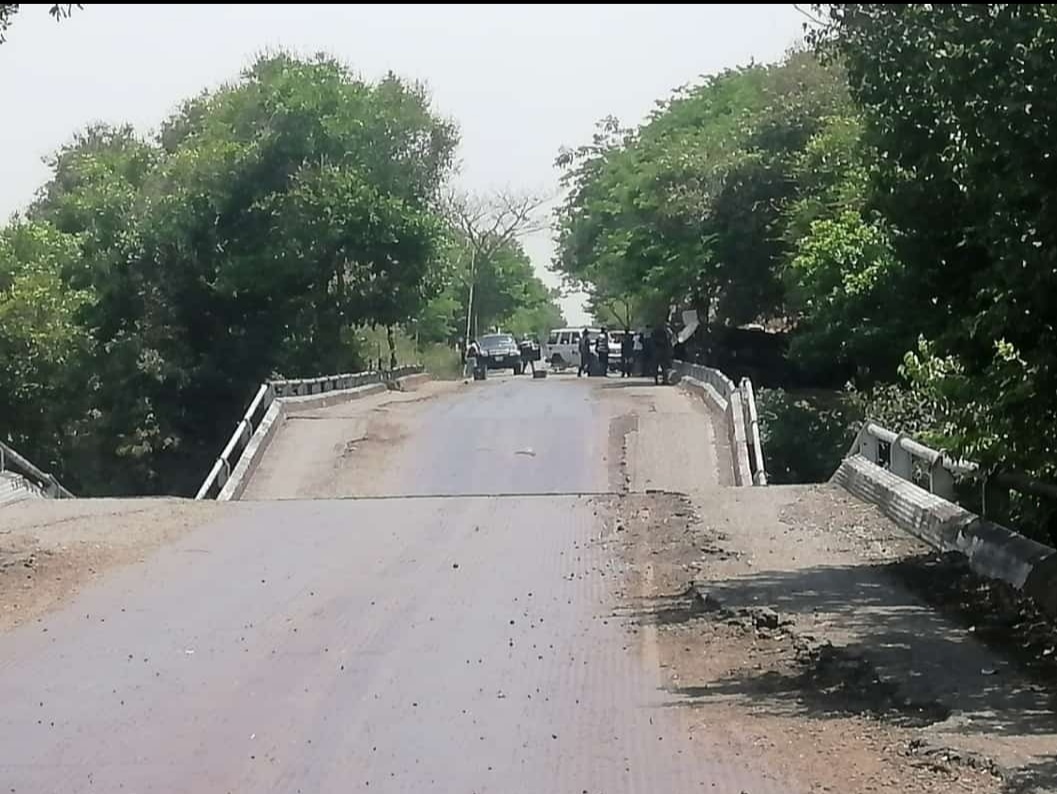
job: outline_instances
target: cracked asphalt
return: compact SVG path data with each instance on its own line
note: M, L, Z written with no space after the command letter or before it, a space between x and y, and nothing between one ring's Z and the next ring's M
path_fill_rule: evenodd
M371 420L335 405L301 437L296 420L287 423L248 494L256 498L86 587L64 607L0 636L0 776L4 791L25 792L557 792L709 791L760 794L791 790L759 770L715 752L687 730L682 712L667 707L655 651L644 635L616 615L620 565L596 540L613 530L613 520L592 495L626 487L623 444L608 433L615 412L662 413L674 406L673 423L697 418L698 452L707 462L711 433L704 410L676 392L635 385L606 400L602 389L628 385L557 378L538 381L514 378L426 393L427 400L375 403ZM664 473L643 468L660 456L644 449L633 475L662 485ZM284 461L314 460L314 476L283 471ZM715 467L706 465L698 476L715 479ZM400 432L378 433L379 422Z

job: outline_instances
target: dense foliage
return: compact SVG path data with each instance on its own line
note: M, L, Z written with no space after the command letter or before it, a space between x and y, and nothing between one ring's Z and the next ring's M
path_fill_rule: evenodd
M1057 116L1057 11L1044 4L835 4L816 7L821 23L808 34L812 52L796 51L777 64L732 70L675 93L640 127L630 130L607 118L590 146L562 153L569 195L559 214L558 268L603 295L650 304L693 306L713 323L734 326L755 322L790 331L789 357L810 380L835 373L881 395L871 410L893 405L901 425L986 465L1021 469L1052 479L1057 475L1053 437L1057 437L1057 178L1050 131Z
M192 492L257 382L274 374L295 377L354 370L371 360L390 361L364 345L364 329L415 326L444 313L445 301L459 294L458 237L441 210L440 191L450 173L458 138L454 123L434 113L424 89L391 75L369 84L326 56L305 60L278 53L260 58L237 81L187 101L150 140L140 138L128 127L96 125L76 135L51 161L54 174L25 214L0 232L0 414L5 418L0 431L29 457L54 470L71 488L88 493ZM554 305L515 241L484 268L497 283L480 291L497 321L535 316ZM453 335L442 323L425 338L445 342Z

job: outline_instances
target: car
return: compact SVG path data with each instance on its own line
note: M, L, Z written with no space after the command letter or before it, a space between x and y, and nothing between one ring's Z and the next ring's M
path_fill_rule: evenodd
M520 350L517 342L512 335L503 333L484 335L479 341L479 345L485 360L487 369L512 369L515 375L521 374L523 368Z
M564 328L551 330L543 354L546 360L556 369L563 369L569 367L579 368L581 357L579 347L583 328ZM616 369L619 365L619 344L615 344L613 334L609 333L610 359L610 370ZM592 351L594 351L600 328L587 328Z
M580 363L579 345L582 332L582 328L562 328L551 331L544 351L544 355L550 364L557 369L562 369L568 367L579 367ZM589 333L597 333L598 329L589 329Z

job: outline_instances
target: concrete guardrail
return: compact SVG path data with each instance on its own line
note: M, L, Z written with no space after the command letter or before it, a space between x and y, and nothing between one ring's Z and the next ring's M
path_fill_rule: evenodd
M767 480L753 385L748 378L744 378L738 386L721 371L702 365L675 360L672 367L679 377L678 383L685 388L697 391L723 414L731 448L735 484L739 486L766 485Z
M1025 537L998 523L996 515L1008 508L1010 490L1046 498L1057 498L1057 487L1014 473L983 472L978 465L956 458L872 422L866 422L832 480L857 497L878 506L893 521L938 550L962 553L977 574L1006 582L1030 596L1048 612L1057 615L1057 550ZM984 516L977 515L956 504L956 482L967 479L982 483Z

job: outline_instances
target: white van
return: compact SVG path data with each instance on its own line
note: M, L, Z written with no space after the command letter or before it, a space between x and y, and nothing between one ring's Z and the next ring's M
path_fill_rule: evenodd
M580 341L584 328L564 328L551 331L546 344L542 352L543 357L556 369L569 368L579 368L581 358L579 348ZM592 350L601 329L596 327L588 327L588 334ZM609 334L611 351L619 350L619 346L614 347L613 335ZM615 360L620 361L618 351ZM614 359L611 353L611 368Z

